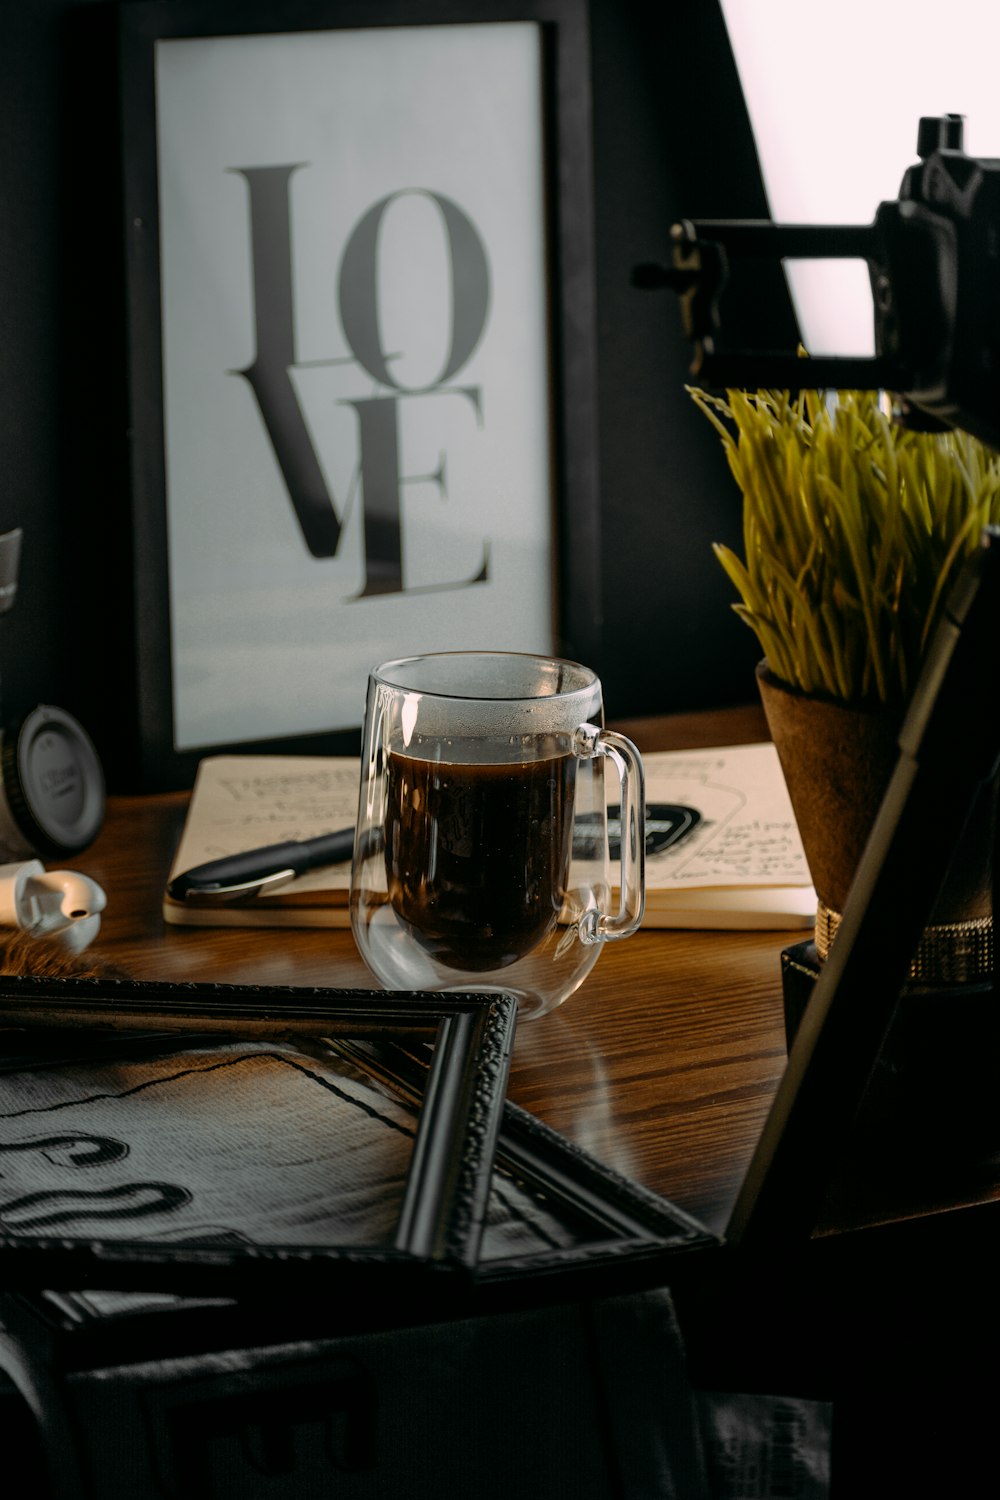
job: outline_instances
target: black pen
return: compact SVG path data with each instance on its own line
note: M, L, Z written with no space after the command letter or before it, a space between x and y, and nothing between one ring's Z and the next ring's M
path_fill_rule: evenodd
M354 828L347 828L315 838L300 841L290 840L207 862L174 877L168 884L165 892L170 899L193 904L220 904L269 893L307 871L349 860L353 854ZM646 808L647 853L656 853L681 841L701 820L696 809L672 804L659 804ZM609 809L608 831L611 856L617 858L621 826L614 815L618 809ZM586 828L574 840L574 856L584 857L592 851L585 838Z
M192 903L218 904L269 892L310 870L343 862L352 857L355 830L351 827L310 839L286 841L210 861L176 876L167 884L166 893L171 899Z

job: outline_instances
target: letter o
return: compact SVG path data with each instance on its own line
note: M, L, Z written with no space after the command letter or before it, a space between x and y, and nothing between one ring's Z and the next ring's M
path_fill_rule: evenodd
M473 223L457 204L440 194L417 188L398 190L379 201L360 218L348 241L342 258L338 286L340 314L344 333L357 360L372 377L390 388L411 393L435 389L456 374L471 357L483 331L489 302L489 272L484 245ZM427 196L441 213L447 235L451 273L452 329L450 348L443 367L436 379L422 386L405 386L394 378L388 367L379 332L376 275L378 237L384 215L393 201L408 194Z

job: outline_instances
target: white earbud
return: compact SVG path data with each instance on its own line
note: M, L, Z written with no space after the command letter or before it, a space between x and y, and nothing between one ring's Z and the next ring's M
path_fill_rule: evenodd
M0 924L21 928L34 937L52 939L71 952L80 953L96 937L106 902L105 892L95 881L74 871L60 870L46 872L39 860L0 865Z

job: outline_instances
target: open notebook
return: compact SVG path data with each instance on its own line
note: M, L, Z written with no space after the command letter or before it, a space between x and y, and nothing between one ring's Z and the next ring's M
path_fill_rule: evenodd
M645 754L647 843L645 927L804 929L814 925L816 899L775 748L769 743ZM353 824L356 814L360 762L350 758L219 755L202 760L183 831L168 878L209 860L289 839L311 838ZM349 862L302 875L272 894L221 907L189 906L164 894L163 913L166 922L183 925L348 926ZM689 830L672 842L666 838L671 808L694 809Z

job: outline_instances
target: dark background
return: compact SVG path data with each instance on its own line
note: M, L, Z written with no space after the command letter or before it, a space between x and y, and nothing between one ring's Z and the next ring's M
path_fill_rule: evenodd
M636 263L666 260L670 225L678 217L761 217L768 213L737 79L716 0L681 7L630 0L591 0L600 480L602 501L603 645L597 661L610 717L711 707L754 700L757 642L732 612L733 592L710 549L715 540L740 546L740 499L715 436L683 390L689 357L673 293L638 291L629 282ZM109 8L102 0L0 0L0 530L24 528L19 591L14 607L0 619L0 664L5 724L40 701L68 708L89 728L117 781L120 749L127 760L131 716L128 679L115 674L130 652L123 327L116 165L106 152L80 153L79 133L116 117L115 91L79 40ZM726 299L729 337L789 327L787 299L781 284ZM98 709L95 682L123 683Z

